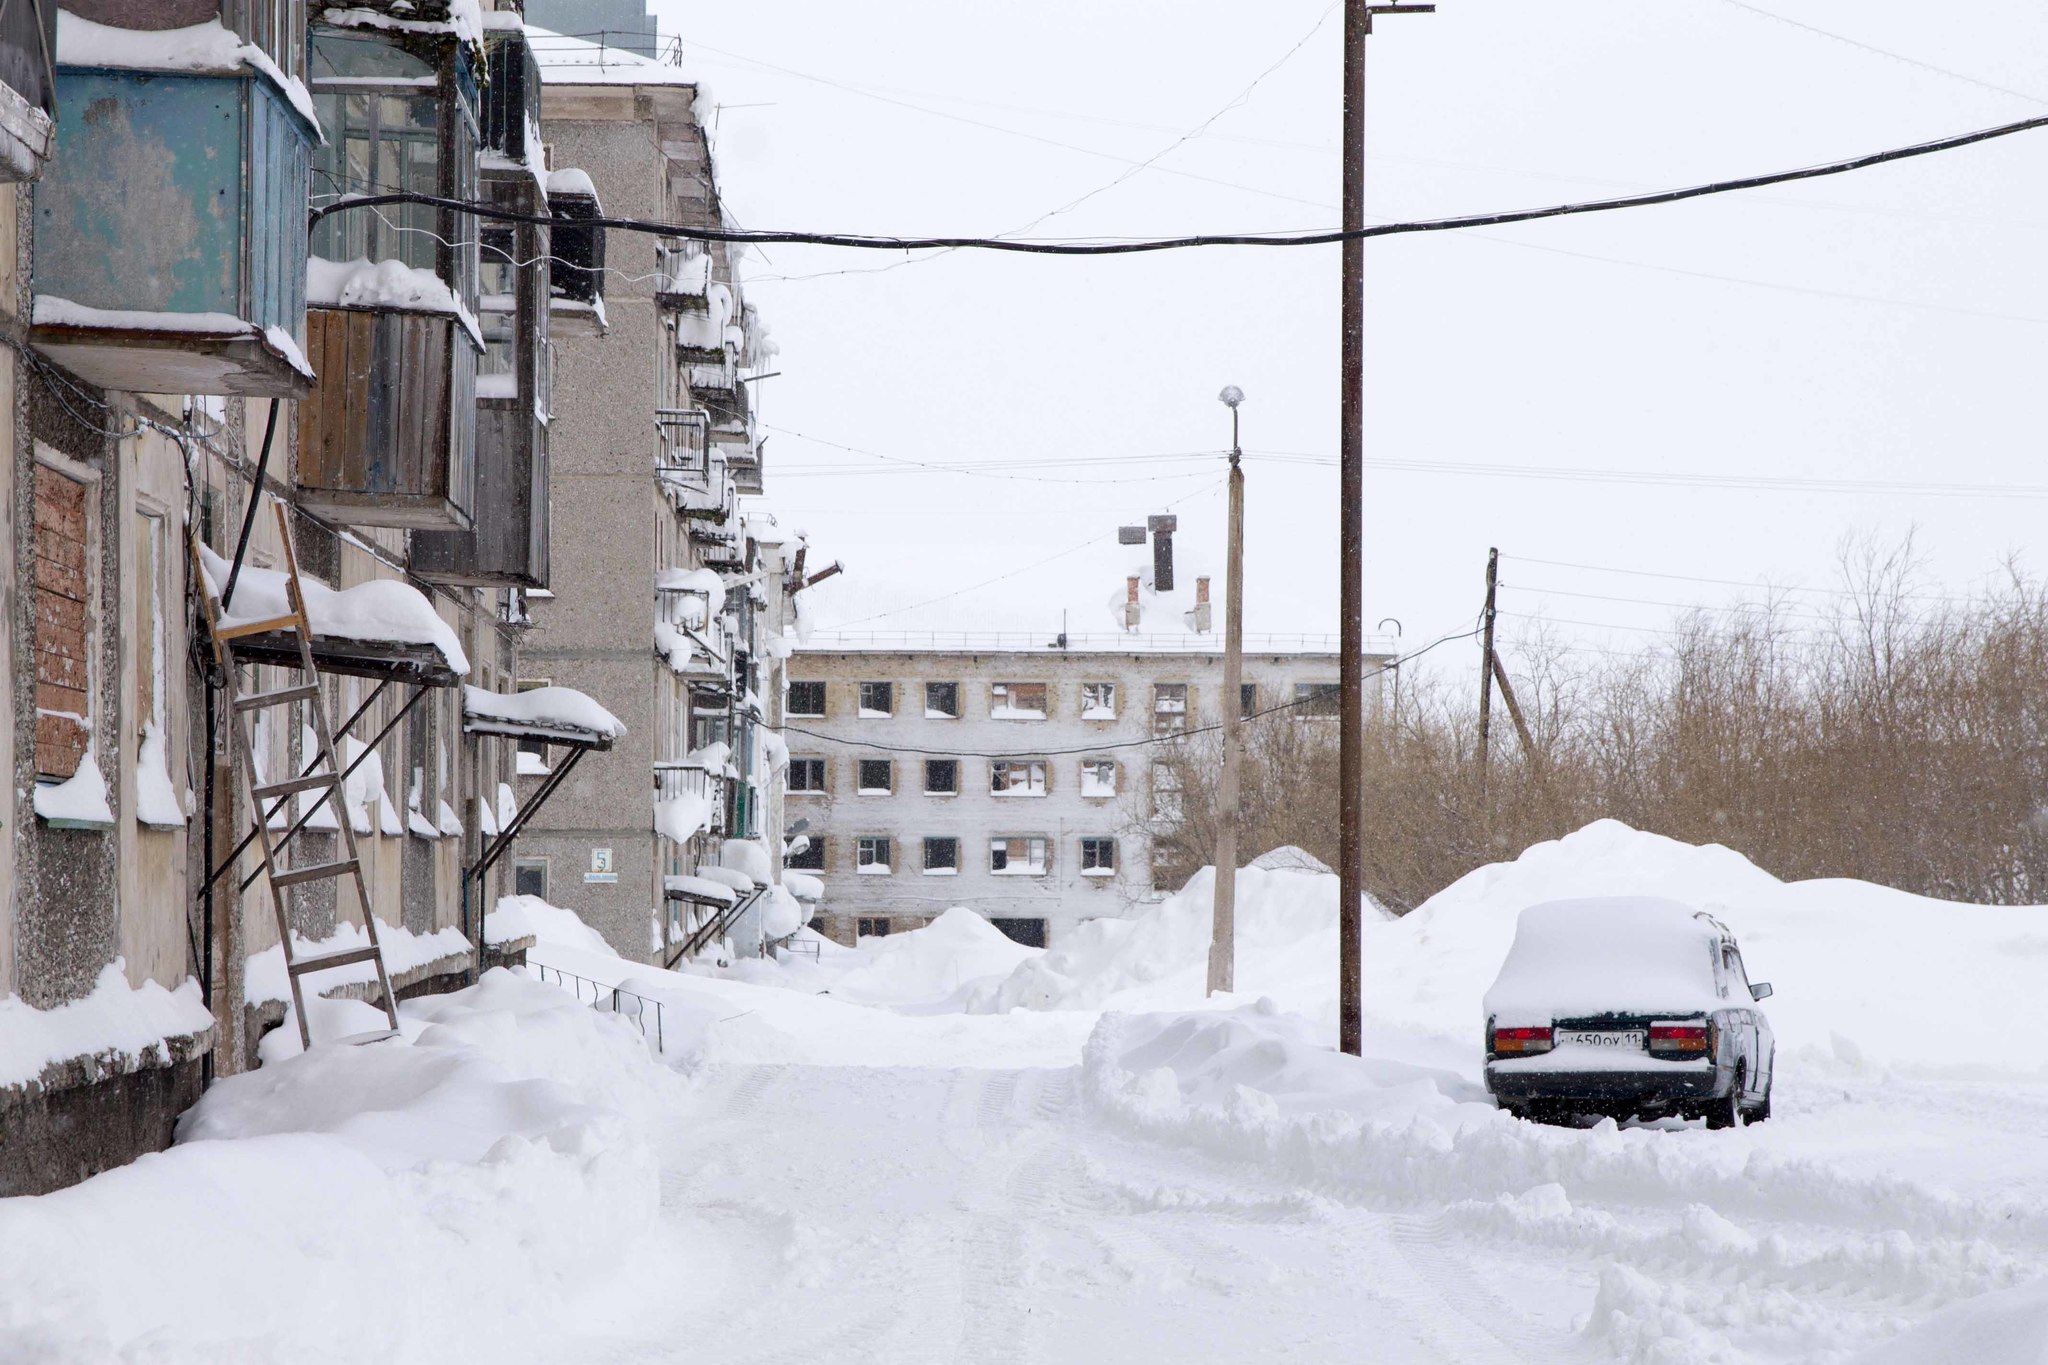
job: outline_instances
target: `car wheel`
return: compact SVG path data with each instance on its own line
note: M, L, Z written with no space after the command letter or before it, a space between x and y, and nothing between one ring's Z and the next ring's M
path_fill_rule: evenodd
M1741 1099L1746 1079L1746 1065L1738 1063L1728 1094L1709 1103L1705 1110L1706 1127L1715 1130L1742 1127L1746 1116Z

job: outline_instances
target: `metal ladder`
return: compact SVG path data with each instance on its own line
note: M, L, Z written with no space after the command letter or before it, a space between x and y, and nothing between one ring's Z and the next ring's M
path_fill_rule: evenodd
M305 607L292 535L283 503L273 503L284 556L288 613L264 620L225 620L204 571L196 528L189 539L192 567L216 661L226 684L234 723L230 727L256 815L255 836L274 909L295 1016L303 1047L312 1046L301 985L303 975L364 961L373 962L390 1031L351 1037L348 1042L371 1042L394 1036L399 1028L395 996L383 956L351 819L341 796L343 770L337 758L331 721L323 704L320 675L311 650L312 631ZM353 878L368 940L366 946L300 957L294 950L287 895L294 887L344 877ZM257 769L252 730L257 713L305 700L320 751L307 762L307 770L281 781L263 783ZM271 691L242 692L232 643L240 638L276 633L296 638L301 682ZM332 801L345 856L338 861L279 867L278 855L294 836L307 830L310 814ZM318 801L277 841L273 842L270 822L301 792L319 792Z

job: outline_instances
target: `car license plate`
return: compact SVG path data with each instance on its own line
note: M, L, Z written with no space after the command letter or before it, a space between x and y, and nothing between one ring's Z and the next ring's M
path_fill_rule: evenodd
M1575 1046L1610 1050L1645 1051L1647 1043L1647 1032L1640 1030L1561 1030L1555 1035L1558 1046Z

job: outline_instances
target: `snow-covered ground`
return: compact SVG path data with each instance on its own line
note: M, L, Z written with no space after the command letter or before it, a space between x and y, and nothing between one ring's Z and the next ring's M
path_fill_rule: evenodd
M170 1152L43 1199L0 1201L0 1359L152 1361L388 1359L831 1361L1584 1361L2042 1365L2048 1361L2048 1059L2038 1049L2048 1011L2031 985L2048 953L2048 911L1956 907L1853 883L1780 884L1737 857L1601 824L1464 879L1407 917L1366 926L1367 1057L1333 1052L1336 896L1330 877L1270 869L1240 875L1238 995L1202 1000L1207 878L1136 920L1084 930L1050 953L1018 947L965 911L915 933L783 961L670 974L619 960L567 913L526 905L548 981L496 972L471 992L406 1005L407 1038L360 1048L278 1046L258 1072L215 1085ZM1547 898L1607 894L1669 896L1711 908L1738 933L1781 1042L1775 1118L1762 1126L1534 1127L1495 1111L1481 1089L1479 1004L1523 906ZM350 1004L314 1019L319 1037L362 1026Z

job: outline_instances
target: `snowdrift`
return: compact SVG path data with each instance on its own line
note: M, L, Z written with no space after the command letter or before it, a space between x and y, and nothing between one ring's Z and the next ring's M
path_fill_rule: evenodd
M1713 913L1737 933L1752 981L1772 983L1776 994L1763 1004L1781 1049L1850 1068L1888 1066L1937 1069L1950 1074L2042 1074L2045 1066L2034 1042L2048 1025L2048 997L2037 986L2048 957L2048 909L1947 903L1852 880L1782 883L1727 847L1686 845L1608 820L1464 876L1403 918L1368 914L1361 948L1367 1021L1476 1044L1483 1028L1482 998L1505 960L1521 910L1546 901L1629 896L1672 900ZM973 999L975 1009L1202 1009L1213 873L1205 868L1180 893L1128 920L1092 922ZM1247 869L1239 874L1238 996L1223 1007L1263 995L1332 1029L1335 1022L1336 878L1312 873Z
M365 1046L319 1048L216 1083L181 1121L175 1147L43 1198L0 1201L0 1357L9 1360L302 1361L490 1359L579 1318L583 1300L613 1293L624 1283L659 1292L640 1267L661 1204L654 1139L679 1079L650 1061L636 1032L553 989L497 969L471 989L402 1005L404 1038Z
M1015 968L1007 979L971 996L968 1007L993 1013L1016 1009L1184 1008L1200 1004L1205 989L1215 870L1205 867L1177 894L1129 919L1097 919L1065 932L1053 948ZM1296 989L1316 953L1326 968L1336 952L1338 879L1309 860L1297 865L1264 868L1257 862L1239 871L1236 882L1237 984L1242 995L1272 994L1296 1008ZM1369 906L1368 919L1386 920L1385 911Z

